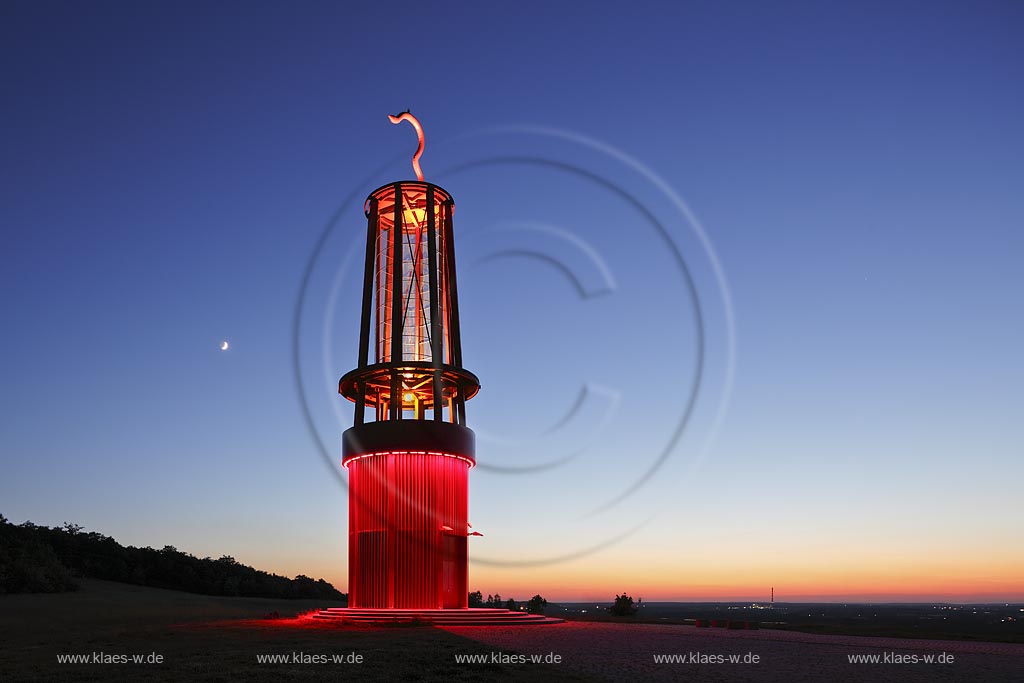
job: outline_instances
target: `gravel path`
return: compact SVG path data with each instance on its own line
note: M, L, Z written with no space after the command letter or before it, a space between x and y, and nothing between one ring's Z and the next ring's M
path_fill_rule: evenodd
M615 680L629 679L664 680L781 682L786 681L895 681L913 683L920 681L959 682L1024 681L1024 644L902 639L811 634L774 630L740 631L675 625L568 622L560 625L533 627L443 627L449 632L493 646L496 651L535 655L560 654L562 666L600 679ZM857 654L899 657L953 655L952 663L850 663L848 656ZM732 655L757 655L758 663L714 663L707 660ZM654 655L675 655L705 660L657 664Z

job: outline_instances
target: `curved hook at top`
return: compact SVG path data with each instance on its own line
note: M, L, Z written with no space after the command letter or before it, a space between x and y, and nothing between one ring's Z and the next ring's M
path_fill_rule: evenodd
M418 146L416 151L413 156L412 161L413 168L419 181L424 181L424 176L420 166L419 161L424 149L424 135L422 127L417 118L411 114L409 109L397 115L389 115L388 117L391 123L398 124L404 121L408 121L414 128L418 137Z

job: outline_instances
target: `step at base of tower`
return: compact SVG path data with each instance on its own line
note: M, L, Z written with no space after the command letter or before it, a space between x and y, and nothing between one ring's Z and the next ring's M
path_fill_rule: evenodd
M434 625L498 626L521 625L539 625L563 623L561 619L519 611L489 608L445 609L373 609L351 608L328 608L312 616L317 619L336 620L351 623L408 623L425 622Z

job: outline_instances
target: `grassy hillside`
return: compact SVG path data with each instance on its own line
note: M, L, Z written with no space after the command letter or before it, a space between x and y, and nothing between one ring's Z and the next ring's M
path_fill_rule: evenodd
M112 538L95 532L85 533L78 525L66 524L58 529L28 523L14 526L0 514L0 593L42 593L74 590L80 577L101 579L210 595L329 600L341 600L346 597L327 582L300 575L293 579L257 570L226 556L217 559L199 558L170 546L158 550L121 545Z
M582 678L557 666L484 664L470 667L455 664L455 654L488 654L492 647L431 627L350 627L331 622L286 619L321 607L339 606L341 602L208 596L86 579L77 593L0 595L0 681L72 681L145 680L149 683L180 680L223 681L337 680L356 677L360 680L481 680L481 676L515 680L578 681ZM87 655L100 652L110 655L158 654L163 658L160 664L57 663L58 656L70 654ZM362 663L258 663L257 655L361 655ZM279 612L282 619L267 620L265 614Z

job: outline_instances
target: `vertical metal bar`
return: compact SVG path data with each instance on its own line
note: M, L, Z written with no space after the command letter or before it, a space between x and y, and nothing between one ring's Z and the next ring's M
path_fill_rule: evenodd
M458 424L465 426L466 424L466 413L465 396L461 386L460 386L457 398Z
M439 292L435 204L434 185L429 185L427 191L428 239L428 262L429 274L428 281L431 331L431 355L433 367L432 397L433 401L433 421L441 421L443 412L442 402L443 394L441 379L442 351L441 340L441 317L439 313Z
M358 369L364 369L368 364L370 330L372 315L375 262L378 221L378 201L376 197L371 197L367 219L367 232L364 265L363 291L358 358ZM365 398L366 383L360 380L357 384L357 395L355 407L354 424L359 425L364 424Z
M385 299L384 293L385 285L387 250L384 243L385 238L380 228L379 211L378 206L378 228L375 234L375 243L376 255L374 281L375 303L374 337L373 338L375 363L383 362L385 356L383 348L384 326L386 320Z
M452 361L455 366L461 368L462 364L461 338L459 316L456 270L455 266L452 203L450 199L444 203L444 223L448 270L447 274L451 311L451 327L450 331L452 348Z
M394 208L392 233L393 255L391 322L391 393L390 404L391 413L390 420L402 420L401 374L398 367L402 360L403 333L403 308L402 276L404 256L402 252L402 195L400 182L393 185L394 199Z
M365 414L366 383L359 379L356 383L357 393L354 420L354 425L360 425L364 424Z
M380 240L381 248L384 253L384 267L382 275L382 286L380 290L382 317L381 316L382 339L379 362L389 363L391 359L389 344L391 343L392 325L392 297L387 294L392 290L389 281L393 272L394 262L394 256L392 252L393 240L390 239L392 233L384 234L381 228Z
M363 292L358 363L360 370L366 367L368 363L369 343L374 280L376 235L378 226L378 201L376 197L371 197L368 215L366 248L365 250Z
M455 265L452 203L450 199L444 203L444 220L447 263L448 267L447 277L451 310L450 318L450 336L452 348L452 361L455 366L461 368L462 362L461 340L456 269ZM465 402L464 393L460 385L457 390L456 400L457 418L453 416L452 422L462 425L466 424Z

